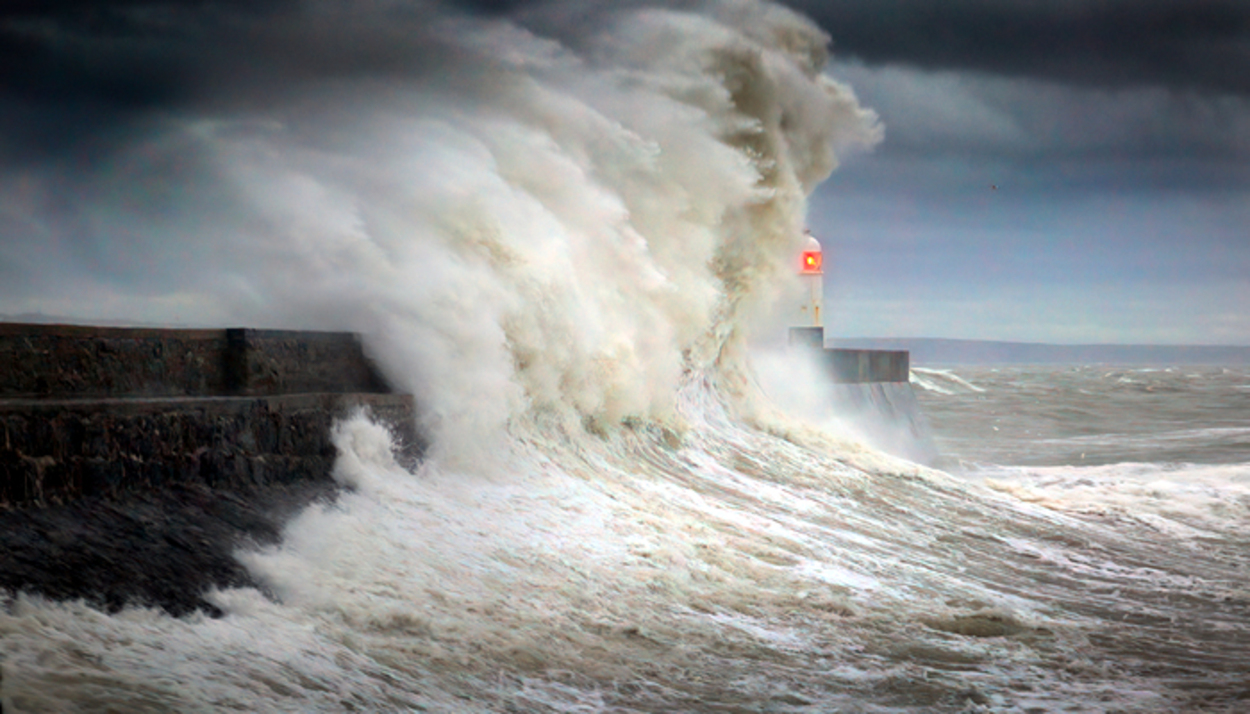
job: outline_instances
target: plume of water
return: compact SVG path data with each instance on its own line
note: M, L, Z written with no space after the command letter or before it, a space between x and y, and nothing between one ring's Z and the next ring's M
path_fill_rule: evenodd
M438 453L459 458L489 450L512 415L542 411L576 427L604 428L629 417L669 420L682 370L706 368L731 352L791 275L789 262L801 235L806 194L835 167L839 150L875 143L881 128L849 91L822 74L828 37L793 11L753 1L731 0L684 10L639 6L588 9L572 22L571 6L551 6L529 26L454 14L432 5L401 4L365 13L352 3L314 3L225 26L214 50L197 55L195 92L130 121L130 130L89 166L54 164L10 170L3 215L18 232L2 248L54 279L6 300L10 313L33 306L72 317L201 323L229 320L255 325L359 330L395 382L415 392ZM78 200L56 199L69 187Z

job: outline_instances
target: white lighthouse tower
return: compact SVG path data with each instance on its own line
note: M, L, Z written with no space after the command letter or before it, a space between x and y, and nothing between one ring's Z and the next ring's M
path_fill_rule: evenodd
M823 295L823 257L822 248L818 240L808 232L808 239L802 253L801 260L800 276L808 285L810 298L803 308L804 312L809 314L810 326L822 327L821 314Z
M801 280L806 284L805 296L800 311L799 318L800 324L790 328L790 343L819 349L823 347L822 305L823 301L823 252L819 241L807 231L807 240L800 257L799 274Z

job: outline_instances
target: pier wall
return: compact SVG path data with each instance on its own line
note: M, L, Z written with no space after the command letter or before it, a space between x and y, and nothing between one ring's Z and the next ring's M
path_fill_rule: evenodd
M852 384L898 382L910 383L910 356L907 351L891 350L829 348L824 345L823 327L792 327L789 334L789 342L792 347L817 351L818 358L826 374L836 383Z
M910 383L910 356L908 351L831 348L825 347L822 327L795 327L790 329L789 340L792 349L806 350L814 356L830 383L825 386L838 412L859 427L864 438L881 450L921 463L932 463L937 455L928 424L923 415Z
M112 496L179 483L196 483L215 488L237 490L328 477L336 454L329 435L333 421L362 408L393 428L403 458L415 459L421 448L416 432L413 397L392 392L353 334L242 329L208 330L141 329L0 323L0 507L56 504L87 496Z
M218 396L253 396L319 392L342 393L384 393L392 391L366 356L356 335L349 333L240 329L192 330L128 328L0 323L0 399L43 398Z

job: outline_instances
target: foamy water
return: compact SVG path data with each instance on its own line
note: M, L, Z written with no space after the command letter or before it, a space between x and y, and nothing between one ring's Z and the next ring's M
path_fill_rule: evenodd
M975 392L935 389L920 383L922 402L936 424L943 425L937 436L952 470L1024 500L1078 512L1135 519L1165 533L1186 539L1231 537L1243 541L1250 518L1250 402L1241 388L1250 380L1250 372L1243 367L1116 368L1101 366L958 368L946 371L978 386Z
M863 468L776 423L776 436L737 423L703 382L684 388L678 403L690 426L681 434L641 424L605 436L554 433L541 423L517 424L506 471L485 476L430 466L408 474L386 457L386 431L361 418L340 427L338 479L356 487L335 506L313 506L290 523L280 547L239 554L271 594L239 589L215 595L226 617L175 619L140 608L109 617L83 606L19 597L2 618L6 706L15 710L180 709L526 711L911 710L1117 708L1128 711L1235 710L1248 652L1245 534L1192 527L1143 507L1128 491L1094 511L1069 498L1058 504L895 462ZM1053 469L1052 490L1088 479L1088 472Z
M413 17L326 4L269 19L268 48L240 45L255 74L161 115L94 172L65 176L55 166L28 171L2 208L31 239L87 234L121 258L89 265L26 299L48 312L91 318L104 308L133 318L358 329L393 381L415 392L433 449L413 473L393 462L385 429L360 416L335 427L342 498L298 514L275 547L238 553L262 587L213 593L225 616L176 618L138 606L110 616L88 606L14 594L0 610L0 696L5 712L46 711L1092 711L1240 711L1250 662L1240 462L1229 456L1190 479L1167 479L1167 460L1152 459L1134 476L1113 449L1070 440L1106 437L1068 412L1108 404L1103 392L1037 417L1011 405L1068 385L1040 378L1007 390L964 372L921 373L941 398L992 398L943 435L949 473L881 454L838 422L803 414L813 404L763 395L767 374L802 373L800 362L752 365L746 346L791 291L807 193L836 166L838 153L877 142L881 129L850 91L822 75L827 37L800 16L766 4L733 0L684 9L591 10L595 33L574 33L557 7L523 27L423 10ZM1042 459L979 432L982 425L1019 434L1069 423L1087 426L1043 435L1097 456L1103 471ZM1157 394L1156 377L1117 371L1098 383L1124 394ZM1242 428L1192 413L1181 426L1191 450L1214 430ZM386 71L323 42L327 36L376 48ZM82 199L71 207L52 199L69 181ZM1147 443L1156 425L1130 433Z

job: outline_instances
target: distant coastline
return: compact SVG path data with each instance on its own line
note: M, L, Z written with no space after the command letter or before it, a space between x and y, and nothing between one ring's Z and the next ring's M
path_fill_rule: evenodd
M905 350L911 352L911 365L1068 364L1169 365L1250 365L1250 346L1189 345L1075 345L931 338L829 338L826 346L864 349Z

